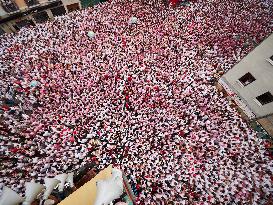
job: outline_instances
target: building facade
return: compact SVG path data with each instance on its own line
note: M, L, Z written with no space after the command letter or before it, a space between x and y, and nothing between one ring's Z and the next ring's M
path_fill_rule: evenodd
M226 73L220 78L219 83L226 91L229 95L241 109L242 109L249 119L253 120L257 120L262 122L269 132L273 134L273 34L272 34L266 39L236 65L230 70Z
M19 30L23 27L31 25L35 25L38 23L42 23L48 20L52 19L56 16L63 15L69 12L80 9L82 8L80 0L0 0L0 34L15 32Z

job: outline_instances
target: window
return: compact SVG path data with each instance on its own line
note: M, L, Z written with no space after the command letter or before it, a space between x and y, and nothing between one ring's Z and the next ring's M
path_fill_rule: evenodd
M252 74L248 72L249 73L247 73L239 79L239 81L242 85L246 86L256 80Z
M256 98L261 105L263 105L273 102L273 97L271 93L269 92L267 92L257 97Z

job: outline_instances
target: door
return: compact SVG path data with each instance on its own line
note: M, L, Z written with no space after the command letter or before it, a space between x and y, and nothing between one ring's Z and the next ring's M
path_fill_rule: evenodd
M65 15L66 14L66 10L65 10L64 6L57 6L59 7L52 8L51 11L54 17L56 16Z
M33 17L37 23L42 23L48 20L49 18L49 17L46 11L43 11L35 14L33 14Z
M14 26L15 29L18 30L19 30L24 27L35 26L35 24L32 20L28 19L26 19L16 22L16 24Z
M68 12L73 12L71 11L79 10L79 4L78 3L74 3L74 4L67 5L67 8Z
M5 34L5 32L0 26L0 36L4 34Z

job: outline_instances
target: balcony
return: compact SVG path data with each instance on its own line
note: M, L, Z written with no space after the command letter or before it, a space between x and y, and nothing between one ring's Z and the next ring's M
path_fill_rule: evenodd
M8 13L13 13L20 10L19 9L19 8L13 0L0 0L0 2L2 6L3 9Z
M36 0L25 0L25 4L26 3L28 7L31 7L36 5L40 3Z
M35 6L27 7L26 3L24 1L24 6L21 7L24 8L20 11L18 8L17 12L11 12L4 16L1 16L0 19L0 24L9 22L10 21L21 18L21 17L32 14L33 13L38 13L48 9L54 9L57 7L63 7L62 2L61 0L50 0L52 1L47 1L44 3L39 3ZM1 3L4 0L0 0L0 5Z

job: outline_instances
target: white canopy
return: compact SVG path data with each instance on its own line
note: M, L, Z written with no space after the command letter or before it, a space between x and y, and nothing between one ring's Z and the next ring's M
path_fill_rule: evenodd
M97 193L96 200L94 204L95 205L110 204L113 200L118 198L122 195L123 191L123 184L122 175L120 175L121 172L113 169L112 176L110 179L104 180L99 180L97 183Z
M4 187L2 193L1 197L0 198L0 204L7 205L16 205L24 201L24 198L22 197L17 193L11 189L7 187Z

